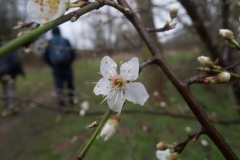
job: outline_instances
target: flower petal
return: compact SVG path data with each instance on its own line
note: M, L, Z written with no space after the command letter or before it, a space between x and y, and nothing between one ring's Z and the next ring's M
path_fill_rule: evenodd
M94 88L93 92L97 95L101 94L104 95L108 95L110 93L111 89L111 84L109 80L105 78L101 78L98 82Z
M104 78L110 78L117 74L116 71L117 65L113 60L113 59L108 56L105 56L102 60L101 62L100 71Z
M58 18L64 14L67 8L67 6L65 0L60 0L60 2L58 6L56 7L52 7L56 4L56 0L45 1L47 0L42 1L43 5L43 6L40 5L40 1L36 2L38 1L33 0L29 0L27 4L26 10L30 17L32 21L37 23L42 24L46 23L50 21ZM51 10L54 8L58 9L56 11L56 12Z
M115 92L117 93L115 93L111 96L109 100L107 100L109 108L115 112L116 112L120 113L122 109L123 103L125 102L125 98L123 99L122 100L123 91L124 90L120 89Z
M149 97L149 96L143 84L139 82L134 82L134 83L126 85L124 86L126 87L125 94L125 98L130 101L134 103L136 103L142 105L144 104Z
M156 157L160 160L166 160L166 156L170 155L170 150L168 149L164 151L158 150L156 152Z
M138 78L139 70L139 63L138 58L134 57L129 61L127 62L122 65L121 64L120 71L120 75L127 79L127 80L132 81L136 80Z

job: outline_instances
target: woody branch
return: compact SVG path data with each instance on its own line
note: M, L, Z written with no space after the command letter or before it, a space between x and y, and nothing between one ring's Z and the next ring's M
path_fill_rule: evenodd
M160 67L170 80L179 92L184 99L195 116L202 126L206 131L206 133L212 140L227 160L228 159L237 160L238 158L227 143L209 120L208 116L207 116L190 92L188 86L188 84L178 78L171 68L171 67L167 62L158 48L155 42L151 39L149 34L137 16L125 0L118 0L118 3L123 6L124 10L128 10L127 12L123 12L123 10L119 9L133 25L140 35L152 54L155 58L155 63Z

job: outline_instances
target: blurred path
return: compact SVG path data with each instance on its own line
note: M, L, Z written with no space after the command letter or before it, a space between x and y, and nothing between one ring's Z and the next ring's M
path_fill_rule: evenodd
M31 111L35 108L31 107L30 108L30 104L26 104L29 106L24 107L15 115L4 117L0 122L0 145L2 140L9 138L10 138L8 133L16 126L21 122L24 115L31 113ZM33 100L37 102L45 101L43 102L45 103L50 103L52 100L51 91L53 91L53 89L48 90L50 91L46 91L35 98Z

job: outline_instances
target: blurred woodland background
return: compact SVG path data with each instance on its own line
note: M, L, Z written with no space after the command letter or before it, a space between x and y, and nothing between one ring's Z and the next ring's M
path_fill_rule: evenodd
M123 15L110 7L106 6L100 9L89 13L80 18L77 22L64 24L60 26L64 36L68 38L77 53L77 59L74 63L75 84L76 88L74 105L68 105L69 108L80 110L80 106L83 101L89 101L90 108L84 117L77 114L64 114L38 107L42 105L56 106L56 95L50 68L46 65L41 56L44 50L45 41L50 37L50 33L41 36L27 48L21 48L18 52L26 76L17 78L17 95L16 108L20 111L15 115L11 115L1 103L0 109L1 113L0 124L0 159L13 160L51 160L56 159L61 160L74 159L94 131L86 128L87 125L98 119L107 107L106 103L99 105L103 98L95 96L92 92L94 87L90 82L99 80L100 76L96 74L99 70L101 58L107 54L117 62L121 60L127 61L134 56L138 57L141 62L150 57L150 53L138 34ZM186 79L202 73L195 69L201 65L197 62L197 57L202 55L211 57L215 61L218 57L221 66L226 67L239 61L240 55L236 50L232 49L228 42L221 38L218 33L219 29L226 28L234 32L235 38L239 43L240 27L240 2L236 0L168 0L160 2L156 0L149 1L135 0L128 0L138 14L146 28L162 28L166 22L170 20L169 13L170 6L175 5L179 7L178 17L173 21L177 24L176 28L165 32L151 33L153 39L157 42L164 55L180 78ZM124 110L132 110L132 112L122 113L119 131L111 140L104 142L100 139L96 140L85 159L90 160L95 159L156 160L156 144L160 141L165 141L171 143L180 141L186 138L188 134L199 129L200 125L194 118L188 107L177 91L167 79L160 69L153 65L143 69L138 80L143 83L146 87L150 97L144 107L129 103L125 105ZM197 84L190 87L191 91L209 117L213 120L216 127L239 157L240 139L239 135L240 129L239 125L240 109L240 83L236 79L227 84L209 85ZM20 21L27 23L31 22L25 11L27 0L0 0L0 33L9 41L17 36L20 30L11 30ZM181 159L188 160L217 160L225 159L211 141L206 136L201 136L199 140L188 145L182 154ZM231 71L240 74L240 67L236 67ZM142 112L142 110L152 111L147 113Z

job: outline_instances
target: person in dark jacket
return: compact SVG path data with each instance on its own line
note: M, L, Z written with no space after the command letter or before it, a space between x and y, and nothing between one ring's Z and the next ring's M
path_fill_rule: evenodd
M73 73L72 68L71 66L75 58L75 53L71 46L69 41L61 36L60 28L56 27L52 29L53 38L48 41L48 46L45 51L44 56L45 61L52 67L53 71L53 75L58 97L58 103L61 107L65 106L64 95L64 83L67 82L67 89L70 104L73 104L73 95L74 90L73 77Z
M16 78L19 74L24 75L24 73L22 69L22 67L18 58L17 53L13 53L0 58L0 80L2 84L3 88L3 95L6 96L5 101L5 107L9 108L10 109L14 107L14 102L13 98L10 98L15 96L15 82ZM0 46L6 42L3 40L1 40L1 44Z

